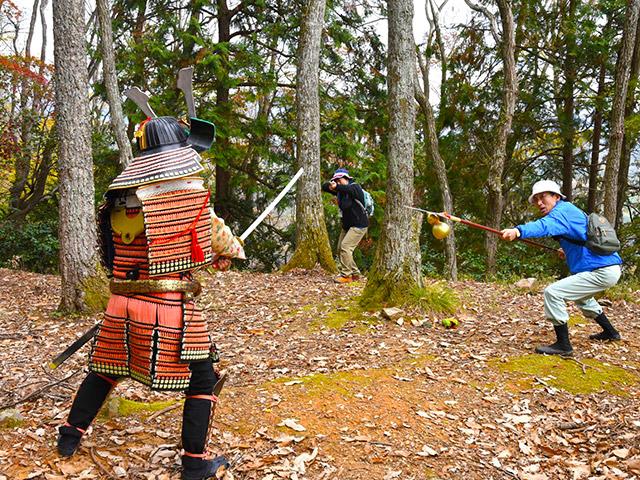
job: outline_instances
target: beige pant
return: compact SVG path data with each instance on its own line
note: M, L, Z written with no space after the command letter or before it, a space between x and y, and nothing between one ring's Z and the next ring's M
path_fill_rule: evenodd
M337 247L337 254L340 262L339 271L340 275L344 277L349 277L359 275L361 274L353 258L353 252L366 233L368 229L366 228L351 227L347 232L342 228Z

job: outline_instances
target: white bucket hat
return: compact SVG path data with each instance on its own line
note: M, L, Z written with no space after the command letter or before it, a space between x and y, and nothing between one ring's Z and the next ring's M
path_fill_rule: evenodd
M561 193L559 185L555 182L550 180L542 180L535 183L532 190L532 194L529 196L529 203L533 203L534 196L540 193L546 192L550 192L559 195L563 201L567 197Z

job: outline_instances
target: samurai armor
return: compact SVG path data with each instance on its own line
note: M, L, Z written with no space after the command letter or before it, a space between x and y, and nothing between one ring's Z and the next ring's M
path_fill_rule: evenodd
M202 171L201 159L197 152L188 146L187 147L179 148L152 154L136 157L122 173L116 177L109 187L109 190L123 189L190 176Z

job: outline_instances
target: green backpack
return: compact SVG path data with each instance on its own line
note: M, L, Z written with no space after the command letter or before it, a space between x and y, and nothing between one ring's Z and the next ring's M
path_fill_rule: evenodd
M562 236L560 237L573 244L584 246L593 252L599 255L611 255L620 250L620 243L614 229L608 220L603 216L596 213L592 213L587 216L588 220L587 225L587 241L579 241Z

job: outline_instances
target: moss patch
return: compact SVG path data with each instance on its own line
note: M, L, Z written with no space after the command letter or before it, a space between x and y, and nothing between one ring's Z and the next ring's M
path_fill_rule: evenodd
M272 383L279 384L294 381L298 381L303 382L291 387L305 390L305 395L313 397L321 397L330 392L348 398L353 396L355 388L360 389L374 382L377 377L388 374L387 370L369 370L366 375L352 372L337 372L329 375L323 374L317 374L296 378L279 378Z
M116 395L111 395L100 412L98 418L103 421L111 418L120 417L126 417L138 413L151 413L159 411L178 402L178 400L148 403L133 401L122 398Z
M108 280L104 272L100 266L96 266L96 273L83 278L81 287L84 295L83 299L86 310L89 313L103 312L106 309L110 295L108 285Z
M576 361L555 356L535 355L527 355L522 357L511 359L505 362L493 361L494 365L502 371L512 373L520 378L530 376L532 382L536 378L541 379L550 386L567 391L574 394L589 394L594 392L605 391L618 395L626 396L623 386L637 383L637 375L627 371L620 367L610 365L590 359L581 359L580 362L586 366L583 372L583 366Z
M581 315L571 315L568 321L568 325L570 326L577 325L585 325L590 323L590 321Z
M11 429L19 427L25 423L23 416L15 409L9 409L0 411L0 429Z
M331 312L318 321L313 323L314 326L324 326L331 329L339 329L344 327L348 324L354 324L355 327L367 327L380 321L378 317L368 314L367 311L354 304L349 305L345 305L343 301L340 301L341 309L336 309Z

